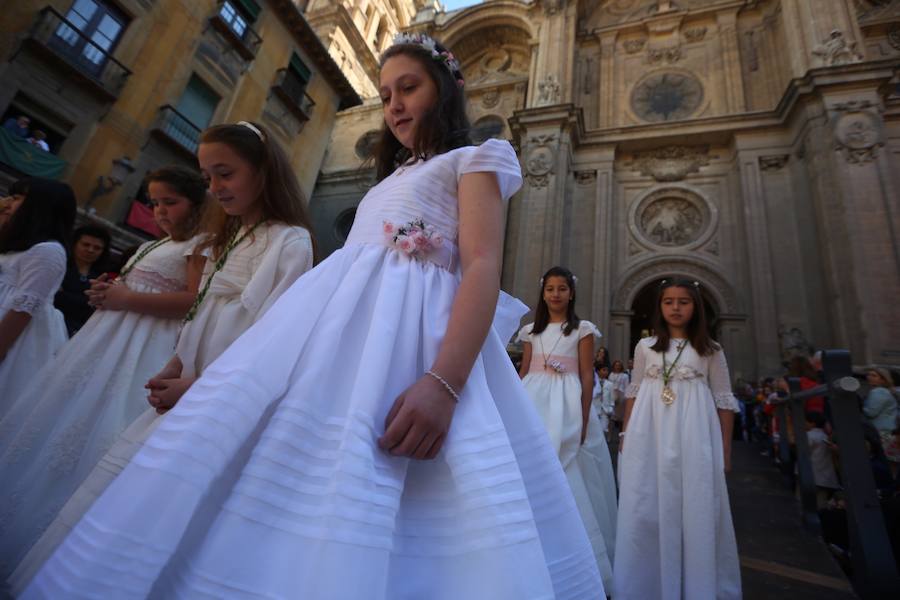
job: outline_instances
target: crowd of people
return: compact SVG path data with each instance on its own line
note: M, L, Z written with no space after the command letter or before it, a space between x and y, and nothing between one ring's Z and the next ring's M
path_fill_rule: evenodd
M346 598L718 598L741 598L740 569L725 480L734 436L771 441L777 434L766 408L785 386L774 380L734 394L723 348L711 338L698 282L670 277L657 288L652 334L639 341L630 359L611 359L605 348L593 351L601 332L575 313L577 276L562 266L551 267L538 282L534 322L518 327L528 307L499 291L504 204L523 182L519 161L510 143L494 139L472 146L465 109L465 81L453 53L428 36L401 34L380 59L384 124L375 161L379 181L362 200L345 246L318 264L305 200L283 150L263 125L247 121L210 127L199 137L198 171L169 165L146 175L155 220L166 236L141 245L119 269L102 266L111 242L105 230L73 228L76 199L67 184L35 178L15 188L0 213L0 515L0 575L11 594L31 599L83 595ZM896 438L896 409L877 369L863 410L875 429L871 451ZM827 402L811 399L807 405L809 437L819 458L831 448ZM510 364L505 343L515 335L524 349L518 371ZM815 371L796 370L815 386ZM839 486L839 472L820 486Z
M791 392L788 379L798 379L800 391L813 389L825 381L820 352L812 352L808 355L794 356L784 363L784 372L775 377L761 378L756 384L740 380L736 383L735 392L741 406L740 421L735 433L736 437L760 444L761 450L785 474L792 485L799 486L797 435L805 435L816 489L817 506L825 540L848 572L852 572L847 507L847 475L840 460L841 444L832 415L831 401L827 395L817 395L804 400L804 422L796 424L785 402ZM900 568L900 388L889 369L877 366L864 369L859 375L863 382L857 397L863 440L876 490L881 503L894 553Z

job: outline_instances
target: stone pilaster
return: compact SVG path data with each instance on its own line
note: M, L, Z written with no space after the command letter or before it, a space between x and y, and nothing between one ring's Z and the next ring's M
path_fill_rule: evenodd
M561 260L564 234L564 205L569 175L573 143L579 134L580 125L575 107L570 104L527 109L516 112L510 120L510 125L519 148L525 182L522 190L517 197L520 207L515 212L519 221L516 225L517 234L514 264L505 264L505 270L514 269L511 278L508 272L503 280L508 281L511 293L531 303L541 273Z

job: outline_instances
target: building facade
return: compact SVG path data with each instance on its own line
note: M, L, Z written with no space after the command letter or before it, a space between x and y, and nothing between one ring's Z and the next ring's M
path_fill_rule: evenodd
M578 313L599 324L614 357L628 357L637 339L648 331L653 295L660 279L673 274L699 282L716 335L727 351L735 377L755 377L780 372L783 359L810 346L850 348L854 363L900 365L900 321L895 305L900 286L900 0L490 0L466 9L443 13L438 2L379 3L398 7L400 27L413 9L407 30L424 31L445 42L462 61L476 138L510 138L520 156L526 183L508 206L503 288L534 306L541 272L556 263L570 267L579 276ZM340 113L311 203L323 244L329 251L343 242L357 203L373 181L364 161L382 121L380 107L365 86L357 86L365 103ZM349 10L375 2L343 2Z
M49 134L50 152L63 165L60 177L72 185L81 206L116 228L120 242L128 241L127 229L115 227L131 215L145 173L166 164L194 165L199 131L211 124L253 119L267 126L286 150L307 196L311 195L338 111L360 103L360 98L302 14L307 1L271 0L59 0L48 2L10 2L0 18L0 108L4 119L24 115ZM28 160L21 164L13 157L1 166L7 179L28 173Z

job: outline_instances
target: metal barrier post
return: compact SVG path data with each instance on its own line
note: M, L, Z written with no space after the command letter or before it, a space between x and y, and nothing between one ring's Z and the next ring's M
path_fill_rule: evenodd
M823 365L827 385L835 390L831 404L833 423L838 439L841 467L847 505L847 514L855 587L863 599L897 598L900 583L884 518L877 494L869 456L864 442L858 398L851 386L842 385L842 378L850 378L852 373L850 355L846 350L829 350L823 354Z
M792 396L789 401L795 436L797 468L804 524L811 531L818 532L820 528L820 523L817 510L816 488L808 440L805 428L805 400L794 398L793 395L801 391L799 378L789 378L788 382Z

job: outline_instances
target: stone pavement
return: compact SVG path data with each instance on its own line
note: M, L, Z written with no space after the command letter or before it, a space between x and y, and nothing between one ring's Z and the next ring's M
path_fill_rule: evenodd
M801 523L799 502L785 486L781 475L773 465L771 458L760 455L761 446L735 440L732 458L733 468L728 477L728 486L742 569L742 581L745 600L781 599L792 600L851 600L857 598L849 582L820 537L804 529Z

